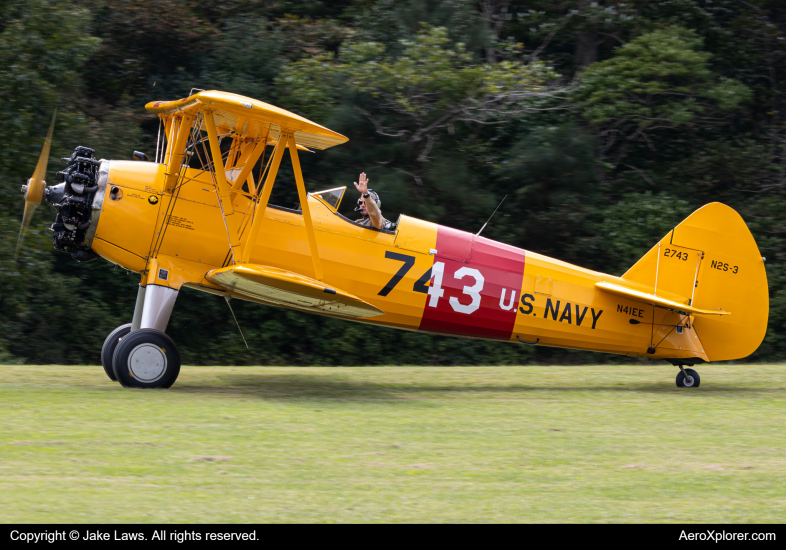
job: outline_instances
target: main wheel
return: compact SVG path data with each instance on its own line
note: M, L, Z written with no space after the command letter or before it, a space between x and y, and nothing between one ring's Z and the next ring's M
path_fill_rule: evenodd
M181 361L177 347L171 338L163 332L152 329L140 329L129 334L120 341L115 350L113 357L113 371L118 381L125 387L150 388L169 388L175 381L179 374Z
M116 381L117 379L113 371L112 361L115 349L120 340L130 332L131 328L131 324L129 323L118 327L107 336L101 350L101 361L106 374L111 380Z
M684 374L682 370L678 373L676 379L676 383L677 387L699 387L700 383L700 379L699 375L695 370L691 369L684 369Z

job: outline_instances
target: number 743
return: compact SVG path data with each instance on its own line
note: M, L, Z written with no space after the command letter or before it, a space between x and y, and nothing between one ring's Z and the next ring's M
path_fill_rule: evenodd
M451 297L448 301L455 312L469 315L479 309L481 300L481 293L486 282L479 270L468 267L462 267L453 274L454 279L461 280L468 276L474 279L474 284L464 286L463 293L471 298L471 302L467 304L462 304L457 297ZM428 307L437 308L440 299L445 295L442 286L445 266L444 262L436 262L413 284L413 291L429 294ZM378 294L383 297L388 295L404 277L414 265L415 257L386 250L385 257L403 262L402 266ZM433 283L429 286L425 285L433 278Z

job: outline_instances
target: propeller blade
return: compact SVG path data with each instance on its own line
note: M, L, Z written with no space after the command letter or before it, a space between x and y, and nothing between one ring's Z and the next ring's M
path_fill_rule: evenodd
M25 199L27 202L31 202L35 204L40 204L43 198L45 183L45 177L47 168L56 116L56 109L55 109L43 148L36 167L32 177L28 183L28 187Z
M18 258L18 254L20 249L25 231L29 225L30 221L37 206L37 204L35 203L25 201L25 205L24 212L18 240L14 258Z
M45 178L51 146L52 139L55 123L57 110L55 109L45 141L35 169L33 175L26 185L25 198L25 207L18 240L14 258L18 258L25 231L29 225L37 205L41 203L43 198L45 186Z

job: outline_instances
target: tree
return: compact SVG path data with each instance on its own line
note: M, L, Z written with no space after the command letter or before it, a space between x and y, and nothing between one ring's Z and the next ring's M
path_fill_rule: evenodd
M524 64L508 61L492 64L477 63L461 43L451 45L447 29L427 27L412 40L403 40L403 54L395 59L385 58L383 45L371 42L353 45L346 50L344 57L351 85L358 91L370 93L376 100L376 113L365 113L380 134L403 139L417 152L417 161L426 161L439 134L445 131L452 133L456 124L463 122L483 124L502 124L530 112L546 107L545 101L559 96L564 90L547 87L558 76L543 63ZM396 113L397 118L383 117L386 112Z
M0 17L5 23L0 35L0 95L3 99L0 109L0 125L4 129L0 144L0 178L15 178L22 181L30 176L37 160L46 130L55 108L61 107L60 121L71 121L80 114L75 111L76 98L82 90L79 70L99 44L100 40L90 35L91 14L71 3L51 0L28 0L6 3L0 10Z
M600 139L599 148L600 158L611 162L612 166L618 165L626 155L630 142L645 142L651 150L655 150L654 133L665 130L706 128L726 124L725 114L751 98L751 90L737 80L719 77L711 71L708 64L711 54L701 51L703 40L692 31L677 26L644 34L618 49L615 57L595 64L582 73L580 86L575 96L583 117L593 125Z
M386 56L386 46L377 42L353 43L343 50L338 64L331 66L327 57L307 59L289 66L278 82L303 96L305 102L312 102L318 97L329 97L329 74L340 72L343 82L356 91L369 94L372 99L373 110L358 109L373 124L378 134L402 140L409 146L418 162L426 162L439 135L446 132L452 135L458 123L502 124L530 112L547 108L547 101L560 97L565 90L548 86L558 76L543 63L524 64L508 61L492 64L479 63L460 43L452 44L446 28L426 27L412 39L402 39L403 52L397 57ZM310 81L316 83L316 88L303 85Z
M0 1L0 120L3 124L0 159L0 356L38 363L96 363L103 338L114 327L130 319L138 278L99 260L82 265L51 251L51 241L36 231L52 222L45 205L38 209L19 262L10 260L18 232L22 199L18 188L32 172L54 107L59 107L49 179L76 144L91 146L104 158L128 159L132 149L152 150L159 122L142 108L147 101L181 98L192 88L213 88L248 95L297 112L351 138L347 144L301 158L309 190L350 184L360 170L367 171L390 219L401 213L476 232L506 194L507 198L482 235L604 272L622 273L671 227L706 202L719 200L737 209L749 225L766 260L771 292L770 331L755 359L776 358L786 349L786 221L786 127L783 123L786 74L786 13L777 0L625 0L203 0L35 0ZM215 364L365 364L368 356L355 352L360 338L380 361L396 364L452 364L615 360L611 357L482 342L379 329L243 302L232 302L253 352L248 355L224 301L186 289L181 294L168 330L180 344L185 362ZM291 171L284 165L271 202L285 206L298 202ZM352 217L354 201L346 197L341 212Z

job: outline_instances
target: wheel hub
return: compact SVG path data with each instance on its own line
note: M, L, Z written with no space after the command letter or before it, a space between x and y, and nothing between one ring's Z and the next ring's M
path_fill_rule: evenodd
M135 347L128 356L128 366L133 377L142 382L149 383L157 381L165 374L167 366L167 358L164 350L150 343L144 343Z

